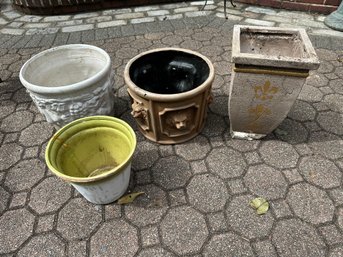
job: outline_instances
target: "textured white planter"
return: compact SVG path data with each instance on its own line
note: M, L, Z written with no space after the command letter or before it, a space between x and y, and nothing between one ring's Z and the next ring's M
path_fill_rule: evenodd
M45 158L47 165L52 172L59 177L72 185L89 201L96 204L105 204L113 202L123 195L127 189L130 180L131 164L131 159L136 146L136 137L134 132L130 126L125 122L119 119L107 116L92 116L73 121L56 132L49 142L46 149Z
M230 131L233 138L257 139L263 137L274 130L286 117L299 94L305 81L309 74L309 70L318 68L319 61L310 41L304 29L271 28L267 27L239 26L234 27L232 46L232 61L234 64L233 68L229 94L229 103Z
M111 114L114 102L113 87L113 74L111 74L111 61L109 55L103 50L95 46L80 44L74 44L70 45L65 45L49 49L34 56L23 65L20 71L20 78L21 82L27 89L31 97L37 106L41 113L45 115L47 121L60 127L78 118L94 115L107 115Z

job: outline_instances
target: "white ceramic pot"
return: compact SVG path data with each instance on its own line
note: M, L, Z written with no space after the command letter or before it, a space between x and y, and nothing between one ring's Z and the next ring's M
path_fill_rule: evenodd
M25 63L21 68L19 77L21 82L27 89L31 97L42 114L44 114L48 122L60 127L76 119L93 115L108 115L112 112L114 103L113 84L113 75L111 72L111 61L109 55L103 50L95 46L80 44L73 44L60 46L43 51L34 56Z
M76 120L65 126L56 132L49 142L46 149L45 158L47 164L49 168L54 174L72 185L89 201L96 204L105 204L110 203L116 200L126 192L129 183L131 168L131 161L136 145L136 137L134 132L130 126L125 122L119 119L107 116L93 116Z

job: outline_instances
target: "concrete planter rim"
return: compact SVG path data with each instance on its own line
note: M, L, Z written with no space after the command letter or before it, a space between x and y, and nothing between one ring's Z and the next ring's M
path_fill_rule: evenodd
M129 61L126 66L124 72L124 79L128 87L138 95L143 98L155 101L162 102L175 102L186 99L202 92L206 90L208 84L211 84L214 79L214 68L212 62L205 56L197 52L187 49L171 47L165 48L158 48L141 53L136 56ZM144 56L153 53L162 52L164 51L171 51L182 52L200 57L201 59L205 61L209 68L209 74L205 81L194 89L182 93L172 94L161 94L150 92L139 87L132 81L129 73L132 65L135 61Z
M243 25L235 25L233 30L233 34L232 55L231 61L236 64L254 65L261 66L261 59L268 60L268 66L273 67L287 68L300 69L306 70L317 69L320 63L315 51L307 34L305 29L301 28L290 28L268 27L257 26ZM299 37L303 43L304 49L308 56L304 58L294 57L274 56L261 54L249 53L242 53L239 44L235 44L234 42L240 42L240 35L242 31L247 31L269 33L273 33L277 34L281 32L282 33L298 33Z
M21 68L19 73L19 77L22 84L29 90L36 93L41 94L54 95L65 94L81 90L85 88L94 84L99 81L110 71L111 67L111 61L110 57L106 51L98 47L93 45L83 44L69 44L51 48L43 51L35 55L25 62ZM25 73L29 65L38 59L43 57L43 56L53 52L66 50L67 49L90 49L96 51L105 57L106 62L99 72L88 78L79 82L67 85L55 87L47 87L39 85L32 84L31 82L27 81L25 77Z
M126 166L130 165L135 149L136 149L137 141L135 133L129 124L122 120L121 119L109 116L102 116L92 116L78 119L66 125L58 130L52 137L49 141L45 153L45 158L48 168L57 176L68 182L76 183L80 184L84 184L101 181L110 177L115 176L120 173L124 171ZM50 157L52 149L54 143L60 139L58 137L68 130L80 124L84 124L89 121L108 121L118 123L124 126L128 131L132 139L133 144L130 152L126 159L120 164L116 167L110 170L99 175L94 176L90 177L75 177L67 175L57 170L51 162ZM76 135L74 134L68 138ZM76 132L83 131L80 130Z

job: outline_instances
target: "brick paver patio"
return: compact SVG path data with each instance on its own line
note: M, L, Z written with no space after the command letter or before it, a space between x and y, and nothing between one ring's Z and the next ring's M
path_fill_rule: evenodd
M235 16L244 18L226 20L213 13L198 17L186 17L133 24L126 20L125 25L66 33L64 27L50 33L30 34L25 27L20 35L5 33L16 18L13 10L1 10L0 23L0 77L0 98L0 256L70 256L167 257L171 256L212 257L238 256L281 257L343 257L343 38L339 32L332 31L324 27L319 29L332 32L324 34L308 32L321 60L320 69L312 73L288 116L277 131L260 141L243 141L230 139L229 130L228 107L228 87L230 79L232 25L252 20L271 22L260 15L274 15L282 11L267 9L274 14L261 14L263 8L248 14L240 6ZM114 115L126 121L137 131L138 143L134 159L130 190L146 192L131 204L120 206L115 203L104 206L90 204L71 187L51 174L44 163L44 151L47 142L54 132L54 128L46 122L33 103L18 79L18 72L23 63L33 55L49 47L66 43L89 43L101 47L110 54L115 72L116 101ZM214 63L216 75L213 87L214 101L211 105L206 125L201 134L190 142L173 146L159 145L146 140L138 131L129 109L129 100L123 80L123 70L129 59L145 50L169 46L188 48L206 55ZM256 196L262 196L269 200L271 208L265 215L258 216L248 203ZM22 26L30 24L28 16L18 14L24 20ZM319 26L323 26L322 19L312 19ZM10 18L2 16L10 11L14 16ZM45 16L44 21L54 18ZM67 18L72 22L76 16Z

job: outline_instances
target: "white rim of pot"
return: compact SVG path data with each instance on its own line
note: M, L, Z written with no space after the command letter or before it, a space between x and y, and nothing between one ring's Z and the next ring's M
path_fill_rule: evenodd
M98 47L92 45L84 44L67 44L69 45L64 45L51 48L41 52L35 55L25 62L21 68L19 73L19 77L22 84L29 90L37 93L46 94L61 94L61 90L66 93L82 89L90 85L95 83L101 79L111 68L111 61L110 57L106 51ZM98 52L104 56L106 60L104 67L98 72L92 76L82 81L68 85L64 86L54 87L46 87L33 84L29 82L24 78L23 74L25 74L26 70L31 63L40 58L47 53L58 51L71 47L75 49L80 49L85 48L94 50Z
M214 68L212 62L205 56L197 52L191 50L180 48L166 47L168 48L159 48L147 51L140 54L131 59L127 64L124 71L124 79L129 88L143 98L157 101L166 102L182 100L188 98L204 91L207 87L214 79ZM138 59L144 56L149 54L163 51L173 51L182 52L198 56L199 57L206 62L209 68L209 74L206 80L201 84L195 88L191 90L182 93L172 94L159 94L148 91L143 89L139 87L131 80L130 73L130 69L133 63Z

